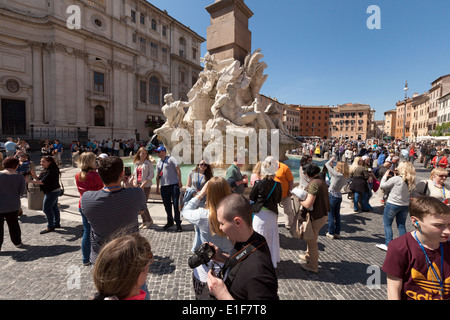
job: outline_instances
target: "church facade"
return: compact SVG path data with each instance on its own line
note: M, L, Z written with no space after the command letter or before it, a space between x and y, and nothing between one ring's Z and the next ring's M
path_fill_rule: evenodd
M201 45L206 39L145 0L0 0L0 132L3 138L7 136L35 139L59 138L63 142L92 139L148 139L153 125L165 120L161 109L164 104L164 95L171 92L176 100L187 100L187 95L202 69L200 62Z

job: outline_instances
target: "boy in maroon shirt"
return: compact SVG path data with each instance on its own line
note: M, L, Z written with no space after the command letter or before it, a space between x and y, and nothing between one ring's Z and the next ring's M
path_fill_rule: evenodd
M415 230L400 237L390 242L382 270L387 273L387 288L388 300L450 300L450 243L448 242L450 234L450 209L447 205L435 198L426 196L411 199L410 206L410 218Z

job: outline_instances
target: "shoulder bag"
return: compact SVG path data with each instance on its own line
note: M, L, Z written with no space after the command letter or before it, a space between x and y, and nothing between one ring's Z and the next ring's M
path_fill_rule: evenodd
M294 216L294 221L290 229L290 233L292 237L305 240L310 240L314 238L314 232L311 219L310 218L310 214L308 210L306 214L306 219L302 215L302 210L306 210L300 204L300 200L297 198L291 198L293 202Z

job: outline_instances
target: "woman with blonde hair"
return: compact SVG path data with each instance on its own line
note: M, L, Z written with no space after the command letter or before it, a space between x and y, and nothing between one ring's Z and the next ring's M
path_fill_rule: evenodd
M325 165L330 176L330 184L328 190L330 205L330 210L328 213L328 232L326 236L332 239L340 239L341 221L340 212L342 201L342 195L341 190L347 183L350 175L349 171L349 167L347 163L342 161L338 162L335 168L332 167L334 160L333 156Z
M416 172L412 162L405 161L400 163L397 169L398 175L395 176L388 179L391 170L387 170L380 183L381 188L388 191L389 195L387 199L383 215L383 222L385 234L385 244L380 244L376 246L383 250L387 250L388 244L393 238L392 224L395 218L398 227L399 235L400 236L406 233L406 229L405 225L409 211L409 205L412 191L415 189L415 176Z
M134 169L133 173L130 178L132 183L133 187L139 187L143 189L147 203L150 193L152 184L152 180L154 177L154 168L152 163L154 159L150 157L149 153L145 147L141 147L136 154L133 159ZM147 229L154 223L150 215L148 208L142 213L142 223L140 229L144 228Z
M205 242L210 242L220 248L223 252L227 253L232 250L233 245L223 232L220 229L216 209L220 201L231 193L230 187L225 179L221 177L213 177L205 184L201 191L196 194L190 201L186 203L182 212L183 217L197 228L198 232L196 232L193 244L192 252L194 252ZM201 265L195 268L193 272L193 282L196 299L202 300L210 298L207 283L207 277L209 270L213 267L218 267L211 262L206 265ZM206 196L206 203L204 208L200 206L202 198ZM217 274L221 269L216 269Z
M97 292L94 297L94 300L145 300L148 293L141 289L146 287L146 281L149 270L149 267L153 260L153 255L150 244L147 239L136 233L119 237L106 244L101 250L95 264L93 274L93 279Z
M369 193L369 189L368 184L369 175L366 169L363 165L362 157L357 156L359 157L355 157L353 162L349 169L351 180L350 189L354 194L353 202L354 206L354 212L361 212L358 204L360 203L362 212L366 212L370 211L370 206L368 202Z
M91 152L85 152L80 155L77 164L81 171L75 175L75 179L77 188L80 194L78 209L81 215L83 224L83 233L81 249L82 249L82 263L86 266L91 264L89 259L91 250L90 233L91 228L89 222L83 213L81 207L81 196L87 191L97 191L102 189L104 185L96 169L97 168L96 161L96 155Z
M250 180L250 185L253 187L256 181L261 180L261 161L258 161L256 165L254 166Z
M419 182L416 187L416 191L420 195L424 195L433 197L438 199L448 205L449 205L450 192L450 188L446 182L448 177L448 173L446 169L439 167L432 170L430 175L430 179Z

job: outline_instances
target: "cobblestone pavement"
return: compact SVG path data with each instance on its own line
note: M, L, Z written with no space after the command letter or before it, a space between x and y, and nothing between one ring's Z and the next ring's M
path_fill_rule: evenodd
M322 228L319 238L320 263L319 274L314 274L304 271L300 266L299 256L306 248L305 242L291 237L280 216L279 222L281 258L277 271L279 286L279 297L283 300L386 300L386 275L380 270L385 257L385 252L375 247L375 244L384 243L384 232L382 220L382 208L379 191L370 200L371 205L375 208L374 212L354 213L350 201L345 198L342 204L342 231L340 240L329 239L325 235L327 227ZM95 290L92 280L92 267L86 267L81 265L81 250L82 224L77 207L79 198L73 178L77 170L66 166L63 170L63 180L66 191L64 196L60 198L62 225L56 232L40 235L39 231L46 227L46 218L41 210L27 210L27 198L22 199L24 214L20 219L24 246L18 249L11 243L6 225L3 246L0 252L0 299L51 300L92 300ZM152 300L187 300L194 299L192 287L192 272L187 263L194 235L192 226L183 221L183 233L177 233L173 230L165 231L161 228L165 223L165 210L160 202L149 202L149 209L155 222L151 229L140 231L150 241L155 257L155 262L151 265L147 281ZM428 171L420 170L423 177L428 176ZM394 223L394 236L399 235Z

